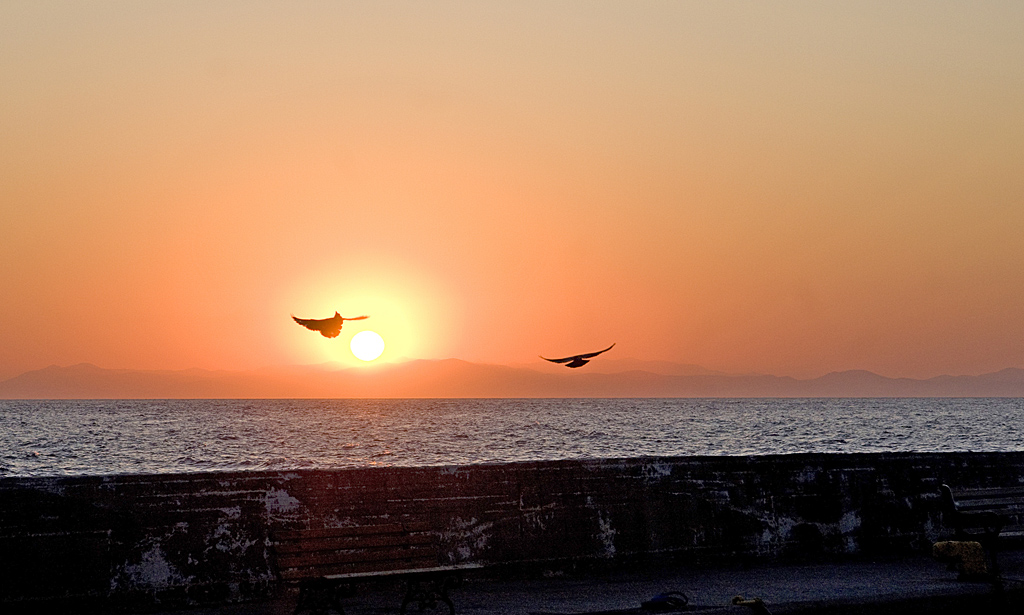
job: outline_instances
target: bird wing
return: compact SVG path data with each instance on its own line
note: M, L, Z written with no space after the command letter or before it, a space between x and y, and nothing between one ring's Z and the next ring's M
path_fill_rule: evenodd
M578 357L572 356L574 357L570 357L555 359L546 358L539 355L539 357L547 361L555 363L567 363L573 360Z
M364 315L362 316L349 318L345 317L341 319L344 321L361 320L366 319L370 316Z
M327 319L301 319L293 316L291 317L299 324L311 330L320 332L324 336L330 338L337 337L340 333L344 319L338 315L332 317Z
M304 319L298 318L292 315L293 320L299 324L311 330L316 331L321 331L323 324L325 321L321 319Z
M608 351L616 344L614 342L612 345L605 349L598 351L590 353L578 355L578 357L584 359L588 359Z

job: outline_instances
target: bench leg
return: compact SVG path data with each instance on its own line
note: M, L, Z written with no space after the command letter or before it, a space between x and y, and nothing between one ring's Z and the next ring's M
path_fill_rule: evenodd
M417 578L411 578L408 583L408 588L400 609L400 615L406 615L410 604L414 602L418 603L418 610L422 612L427 609L435 609L439 607L439 602L447 607L448 615L455 615L455 608L453 602L448 594L449 589L458 586L460 580L456 575L446 574L447 575L434 576L423 579Z

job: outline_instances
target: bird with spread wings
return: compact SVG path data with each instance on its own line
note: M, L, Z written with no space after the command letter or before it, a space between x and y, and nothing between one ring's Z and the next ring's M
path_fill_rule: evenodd
M340 334L344 321L361 320L368 318L366 315L350 318L344 318L336 311L333 317L325 319L301 319L292 315L292 318L299 324L311 330L320 332L324 337L331 338L335 338Z
M551 359L540 356L541 359L556 363L564 363L567 368L578 368L588 363L590 359L610 350L616 344L614 343L606 349L594 352L576 355L568 357L556 359Z

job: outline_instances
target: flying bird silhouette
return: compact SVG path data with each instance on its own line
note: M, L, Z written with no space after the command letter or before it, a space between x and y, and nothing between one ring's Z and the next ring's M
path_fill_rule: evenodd
M324 337L331 338L335 338L340 334L344 321L359 320L369 318L365 315L351 318L344 318L336 311L333 317L325 319L301 319L292 315L292 318L299 324L311 330L320 332Z
M567 368L578 368L588 363L590 359L610 350L616 344L614 343L606 349L594 352L576 355L568 357L556 359L551 359L540 356L541 359L556 363L565 363Z

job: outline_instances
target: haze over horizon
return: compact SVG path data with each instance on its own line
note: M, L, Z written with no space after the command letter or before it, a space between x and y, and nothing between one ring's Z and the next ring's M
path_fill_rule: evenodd
M553 365L540 362L511 362L503 363L484 361L475 362L455 357L417 358L404 357L394 357L387 361L379 361L358 363L340 360L332 360L310 363L271 364L232 369L191 367L177 368L130 368L100 365L87 361L68 364L51 364L17 373L13 377L51 368L68 369L87 365L105 371L130 371L149 372L158 371L177 372L193 370L237 372L257 372L269 370L315 369L330 370L367 370L371 372L382 367L424 362L456 362L474 365L530 370L550 374L565 374L564 365ZM768 376L809 380L840 373L864 373L892 379L907 378L918 380L949 376L953 377L985 375L1008 370L1024 370L1018 367L1012 366L976 373L944 373L918 378L891 375L857 368L830 371L819 374L800 376L753 371L735 372L710 369L700 365L658 360L648 360L626 357L595 362L579 373L613 374L628 371L646 371L651 373L667 375ZM1 382L10 378L0 378Z
M1010 368L982 375L941 376L927 379L890 378L863 370L835 372L816 378L800 379L762 374L726 374L679 364L630 360L608 361L591 370L576 372L517 366L472 363L456 359L436 359L375 364L373 368L340 366L337 362L318 365L270 367L247 371L203 370L112 370L85 363L65 367L51 366L0 381L0 399L23 400L80 399L265 399L528 398L875 398L1024 398L1024 369Z
M838 371L865 370L892 378L982 374L1024 365L1024 113L1024 4L1010 2L701 4L601 2L301 4L227 1L219 2L3 3L0 10L0 338L0 381L46 366L88 363L111 369L234 370L328 362L363 366L348 349L352 334L372 329L386 341L381 363L405 357L516 365L617 346L574 374L615 358L697 365L713 371L811 378ZM336 312L370 319L345 323L340 336L331 340L296 325L291 316L322 319Z

